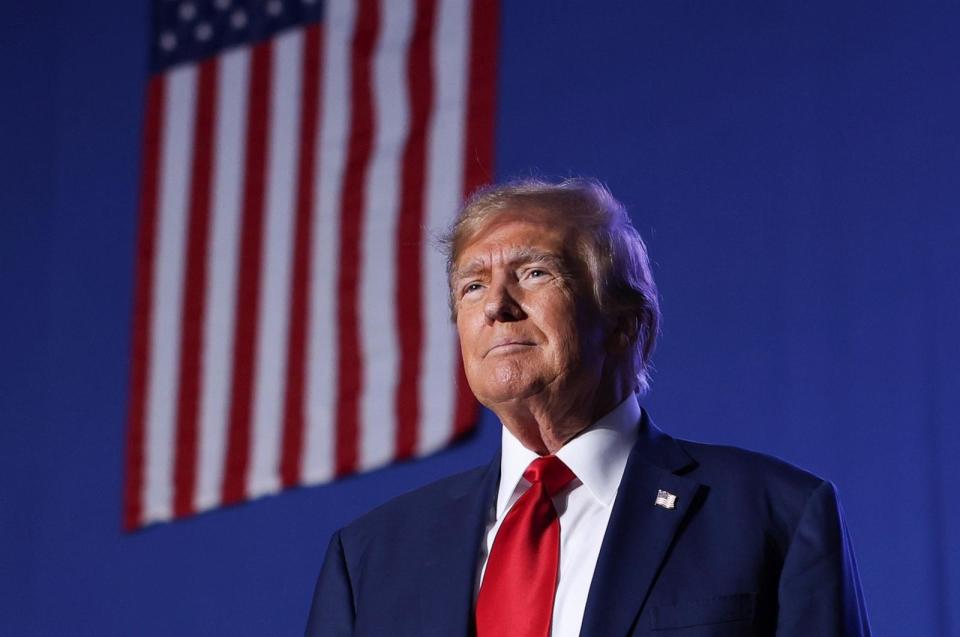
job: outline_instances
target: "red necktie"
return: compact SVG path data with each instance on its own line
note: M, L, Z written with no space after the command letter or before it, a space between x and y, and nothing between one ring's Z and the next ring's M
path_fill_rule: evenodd
M535 459L524 472L524 478L533 485L520 497L507 514L496 536L487 564L477 601L476 616L478 637L549 637L554 598L558 577L560 530L558 515L550 499L576 477L561 460L552 455Z

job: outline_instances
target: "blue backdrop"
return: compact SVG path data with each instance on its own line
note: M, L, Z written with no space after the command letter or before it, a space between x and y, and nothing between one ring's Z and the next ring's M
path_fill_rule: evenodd
M960 635L960 508L955 464L960 455L960 117L960 4L917 2L557 2L509 2L503 11L497 128L497 175L601 176L628 205L651 249L666 316L652 394L644 401L659 425L677 436L743 445L775 454L833 480L841 490L877 635ZM147 51L146 4L116 1L8 3L0 28L3 98L0 102L0 353L0 634L9 635L295 635L302 631L314 579L330 532L365 510L402 491L487 460L498 442L497 425L486 414L477 435L450 452L328 485L294 492L130 535L120 533L122 461L127 396L140 134Z

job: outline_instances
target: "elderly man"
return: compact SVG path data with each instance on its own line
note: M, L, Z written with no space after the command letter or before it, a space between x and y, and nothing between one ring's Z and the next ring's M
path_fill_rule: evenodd
M637 401L649 386L649 362L658 331L659 307L646 249L623 207L598 182L577 179L555 184L528 180L482 190L466 203L447 241L451 303L469 387L503 424L501 452L489 466L458 475L393 500L334 534L317 584L307 635L478 635L484 637L671 635L753 635L836 636L869 634L855 563L833 485L776 459L739 449L675 440L655 427Z

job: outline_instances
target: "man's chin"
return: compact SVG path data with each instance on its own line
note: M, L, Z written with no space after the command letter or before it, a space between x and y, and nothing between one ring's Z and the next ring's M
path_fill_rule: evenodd
M543 384L536 383L519 386L514 385L503 387L484 388L485 391L474 392L481 403L488 408L495 411L499 408L508 408L520 406L543 393Z

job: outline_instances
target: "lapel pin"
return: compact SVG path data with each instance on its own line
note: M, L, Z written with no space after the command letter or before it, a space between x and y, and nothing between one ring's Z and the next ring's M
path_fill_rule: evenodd
M655 501L655 505L670 510L676 508L676 495L663 490L659 490Z

